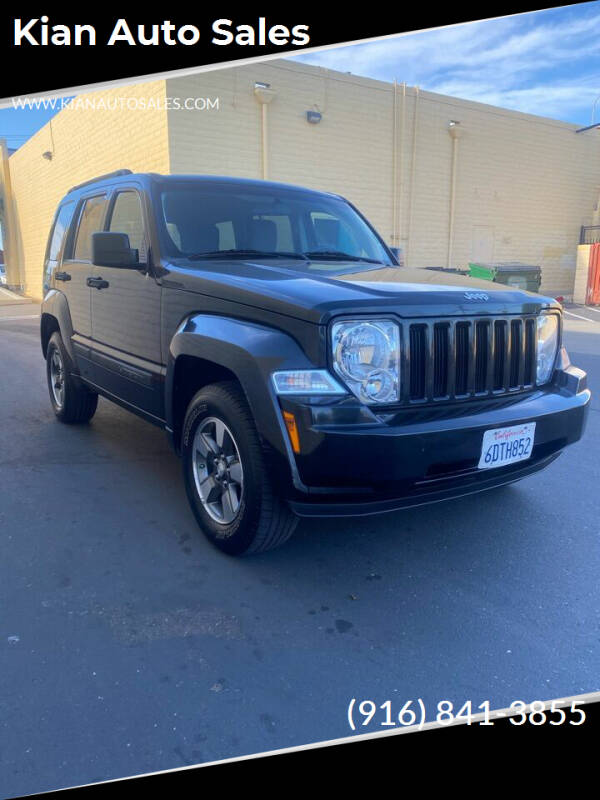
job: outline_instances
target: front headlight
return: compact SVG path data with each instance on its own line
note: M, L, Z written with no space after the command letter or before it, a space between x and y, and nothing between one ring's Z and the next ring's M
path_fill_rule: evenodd
M346 320L332 324L332 333L333 366L335 371L354 394L363 402L369 404L398 402L400 394L400 337L398 324L386 319L371 319L369 320Z
M543 384L548 382L552 376L558 348L558 335L559 327L557 314L541 314L537 319L537 370L536 379L538 385Z

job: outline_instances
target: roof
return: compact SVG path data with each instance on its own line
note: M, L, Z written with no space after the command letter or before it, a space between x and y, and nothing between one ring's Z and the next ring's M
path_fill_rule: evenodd
M192 183L220 184L244 187L270 188L274 190L288 190L299 191L314 194L326 194L332 197L339 196L332 193L320 191L297 185L265 180L231 176L213 175L141 173L133 173L129 170L122 169L114 172L102 175L79 184L71 188L67 194L78 192L89 187L96 186L100 187L116 185L134 180L146 185L155 183L167 185L171 184Z

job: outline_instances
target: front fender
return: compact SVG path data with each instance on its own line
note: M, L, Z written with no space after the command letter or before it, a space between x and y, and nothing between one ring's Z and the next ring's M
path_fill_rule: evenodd
M166 379L166 422L169 429L174 430L174 385L175 365L178 357L183 355L196 357L226 368L235 374L245 394L260 436L290 467L293 484L299 489L305 489L298 476L293 455L271 379L271 373L278 369L298 369L315 367L295 339L282 331L256 323L207 314L194 314L187 318L179 327L170 343Z

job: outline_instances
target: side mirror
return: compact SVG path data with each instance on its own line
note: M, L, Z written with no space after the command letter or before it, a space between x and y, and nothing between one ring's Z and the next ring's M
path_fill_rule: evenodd
M137 249L131 249L128 235L124 233L114 232L95 232L91 234L92 248L92 263L98 266L128 268L137 267L139 263L139 257Z

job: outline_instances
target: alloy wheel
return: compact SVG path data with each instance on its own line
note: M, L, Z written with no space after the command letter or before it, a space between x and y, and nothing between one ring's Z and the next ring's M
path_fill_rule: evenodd
M54 348L51 355L50 366L50 378L51 388L56 405L60 408L64 406L65 381L64 364L60 353L58 349Z
M237 517L241 504L244 482L242 465L237 444L232 433L222 420L215 417L208 417L201 422L195 433L192 450L192 464L196 490L205 510L214 521L223 525L228 525Z

